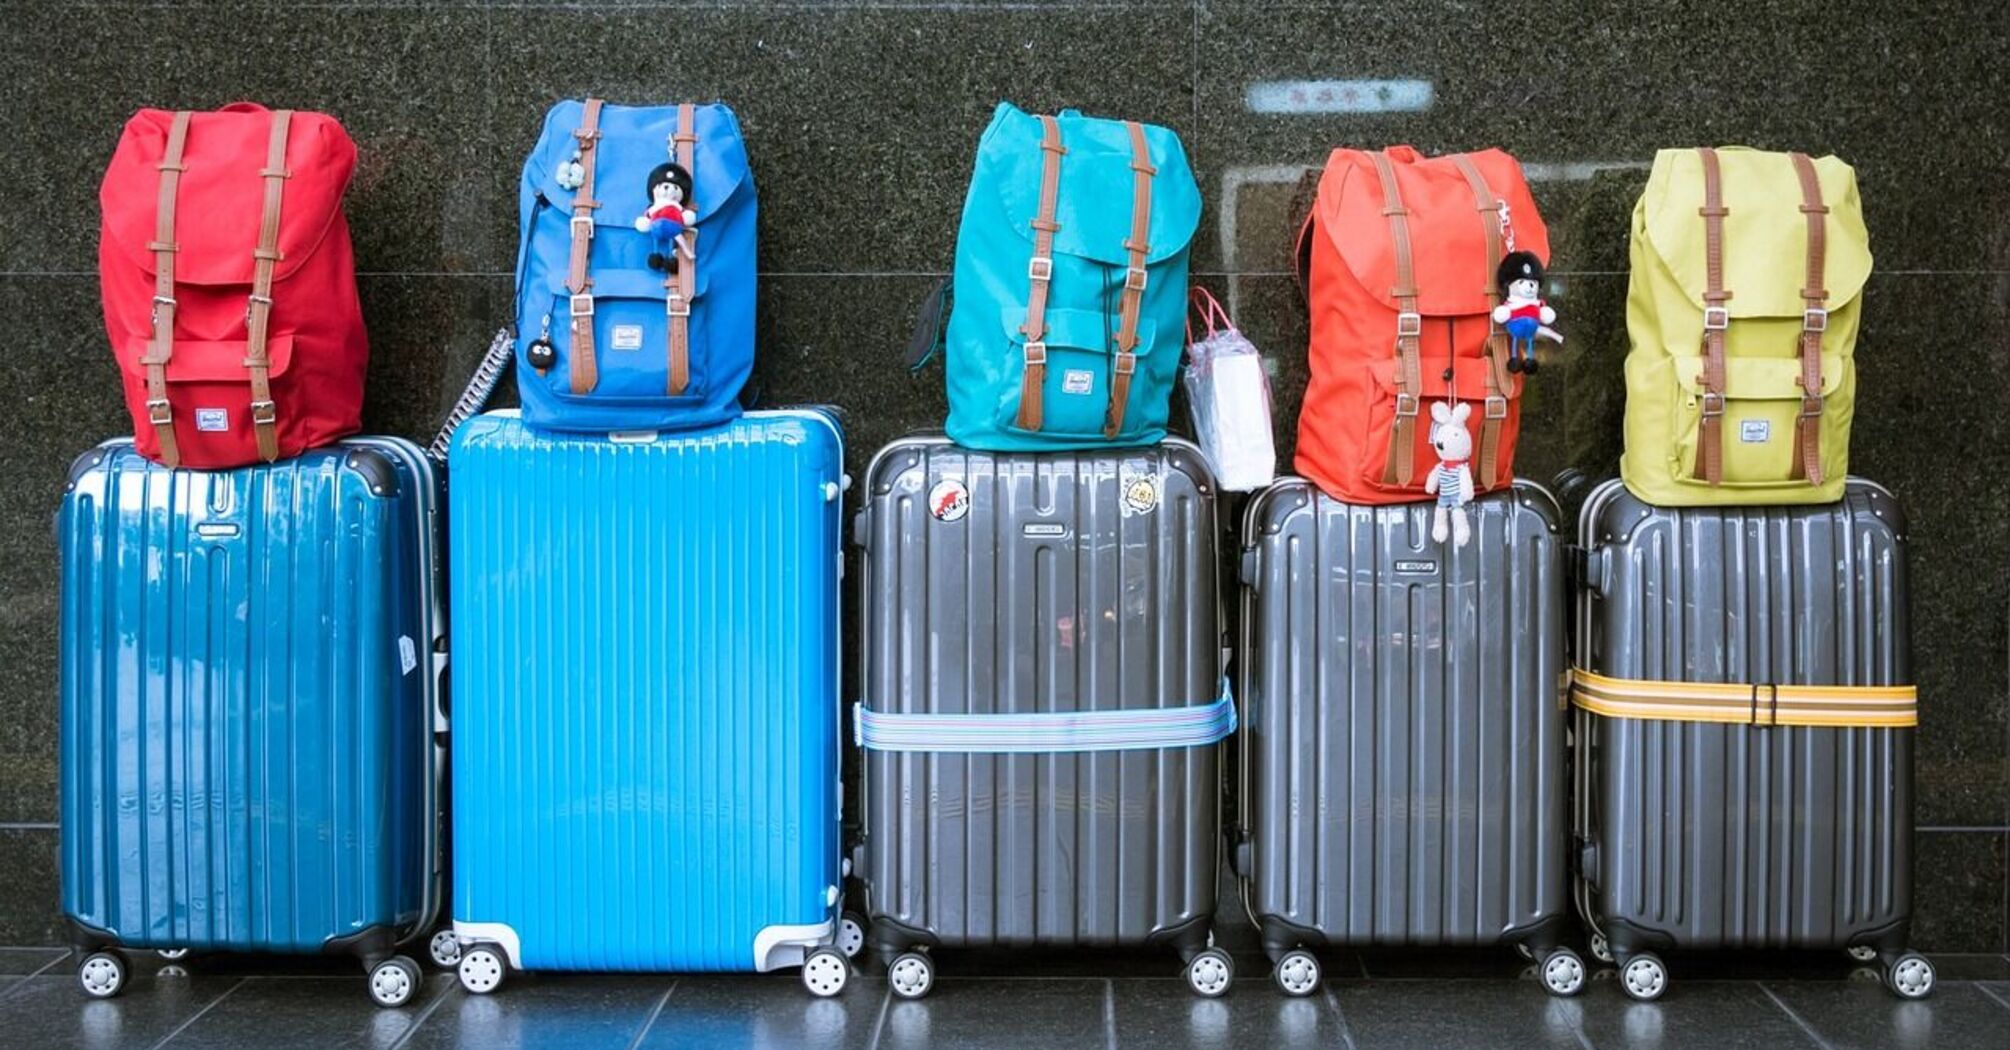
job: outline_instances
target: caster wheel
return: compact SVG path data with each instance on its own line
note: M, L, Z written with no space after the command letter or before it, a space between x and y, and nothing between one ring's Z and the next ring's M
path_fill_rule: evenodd
M1610 964L1615 961L1615 957L1605 936L1594 932L1589 939L1589 947L1592 957L1602 963Z
M1846 949L1849 958L1858 962L1873 962L1877 957L1877 951L1874 947L1866 945L1856 945Z
M1576 996L1584 987L1587 979L1587 969L1581 957L1574 951L1568 948L1557 948L1548 953L1541 962L1540 971L1545 988L1550 994L1562 997Z
M1650 952L1632 957L1621 968L1621 987L1629 997L1639 1002L1651 1002L1661 997L1665 992L1669 983L1666 967L1659 958Z
M458 966L462 953L459 941L452 929L437 930L428 943L429 956L435 965L442 970L453 970Z
M1314 994L1318 989L1321 978L1321 969L1315 956L1308 951L1297 949L1288 952L1280 958L1273 970L1273 978L1280 991L1287 996L1304 997Z
M393 1008L402 1007L411 1001L421 986L423 975L417 963L408 957L398 954L378 964L369 972L368 989L372 1000L381 1007Z
M484 995L493 993L502 985L507 971L507 967L499 951L483 944L464 952L458 965L458 975L463 988L473 994Z
M899 997L912 1000L926 996L932 988L934 977L933 963L926 954L906 951L893 960L888 969L888 980L891 990Z
M1195 955L1185 968L1184 975L1191 990L1196 994L1206 998L1217 998L1227 993L1233 981L1233 965L1231 957L1220 948L1208 948Z
M186 948L166 948L157 950L157 955L163 960L172 962L182 960L188 957L190 950Z
M86 957L78 967L77 974L80 986L86 995L95 999L108 999L118 995L122 990L128 975L127 964L121 955L112 951L97 951Z
M1892 993L1904 999L1915 1000L1926 998L1932 993L1935 977L1934 969L1926 958L1914 952L1906 952L1898 957L1887 969L1885 975L1885 984Z
M805 960L801 973L804 985L812 995L822 998L831 998L840 994L849 979L850 965L845 956L835 949L820 948L810 954Z
M854 912L844 912L839 921L836 939L836 946L846 958L855 958L863 952L866 939L865 924L862 918Z

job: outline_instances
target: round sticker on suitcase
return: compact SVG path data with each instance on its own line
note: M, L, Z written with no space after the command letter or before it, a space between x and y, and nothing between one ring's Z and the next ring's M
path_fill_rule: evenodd
M938 483L930 491L928 499L929 512L938 521L953 522L961 519L967 514L970 506L970 497L967 489L960 481L949 479Z

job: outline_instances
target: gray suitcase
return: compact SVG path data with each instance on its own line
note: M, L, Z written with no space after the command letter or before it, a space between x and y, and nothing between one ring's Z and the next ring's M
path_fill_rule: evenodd
M1654 999L1668 986L1668 968L1655 953L1680 948L1848 948L1860 961L1881 960L1889 988L1909 998L1929 993L1934 975L1925 959L1906 950L1911 911L1912 729L1776 725L1777 685L1891 686L1911 682L1904 515L1887 490L1853 477L1840 504L1797 507L1665 509L1647 505L1614 480L1599 486L1583 506L1572 574L1578 580L1577 659L1586 670L1617 678L1751 686L1751 703L1732 702L1744 724L1609 716L1578 707L1574 714L1578 908L1593 933L1593 952L1619 963L1622 988L1635 998Z
M1214 488L1198 450L1186 442L1108 452L995 454L963 449L938 438L907 438L891 444L874 459L855 537L863 547L863 710L885 715L941 715L1170 709L1213 701L1232 720L1232 706L1220 700L1223 637L1218 607ZM1227 954L1209 947L1217 894L1220 776L1217 746L1152 750L1002 754L863 749L859 861L871 946L887 961L895 994L918 997L934 982L930 947L1131 946L1163 944L1180 952L1197 992L1220 994L1233 972Z
M1303 479L1286 477L1251 500L1244 522L1240 769L1238 876L1281 991L1309 996L1320 980L1314 948L1327 945L1518 945L1536 959L1549 991L1569 996L1583 988L1587 968L1561 941L1569 906L1564 697L1565 588L1557 506L1545 490L1527 482L1470 504L1474 538L1460 550L1430 539L1432 503L1357 507L1331 498Z

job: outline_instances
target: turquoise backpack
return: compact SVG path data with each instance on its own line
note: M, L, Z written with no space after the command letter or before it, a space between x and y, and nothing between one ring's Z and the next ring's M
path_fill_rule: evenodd
M1069 109L1054 117L1031 115L1002 102L982 138L960 226L946 344L949 437L965 447L993 451L1032 451L1144 445L1162 441L1184 340L1189 244L1199 220L1200 195L1178 136L1167 128L1083 116ZM918 350L934 344L939 307L924 319Z

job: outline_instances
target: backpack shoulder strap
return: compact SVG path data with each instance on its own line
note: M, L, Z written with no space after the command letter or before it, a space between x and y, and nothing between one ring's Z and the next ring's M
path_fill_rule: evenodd
M673 396L683 395L689 383L689 318L692 300L695 294L697 229L689 228L682 235L685 258L681 260L672 259L673 271L665 280L668 341L668 395ZM678 105L676 130L673 139L677 164L687 172L694 174L695 156L694 105L687 103ZM687 202L686 207L695 207L694 203Z
M1418 415L1421 384L1419 357L1421 326L1414 272L1414 259L1410 228L1393 166L1385 152L1369 154L1380 180L1384 203L1383 212L1389 221L1396 266L1396 282L1392 292L1398 306L1396 333L1397 368L1395 372L1396 406L1383 479L1384 484L1406 486L1414 480L1414 426Z
M269 384L270 359L268 342L274 270L281 256L278 246L284 185L290 174L285 165L292 111L280 110L273 112L266 167L259 172L265 183L259 242L254 252L254 274L247 312L247 350L244 362L249 371L251 392L250 410L259 455L268 463L277 459L276 412Z
M1028 270L1030 284L1027 317L1021 331L1026 336L1020 407L1016 425L1023 430L1038 432L1042 426L1046 345L1044 339L1046 332L1045 312L1053 265L1052 254L1054 234L1060 228L1054 217L1057 209L1061 158L1066 152L1057 119L1041 114L1043 165L1039 210L1031 224L1035 232L1035 243Z
M157 201L156 237L148 246L156 258L156 280L151 315L151 346L141 361L146 371L149 422L155 430L162 462L172 469L180 464L164 370L171 359L177 303L175 297L176 207L180 174L185 170L183 159L191 112L178 110L173 117L163 156L157 168L160 174Z
M1797 417L1795 473L1813 486L1823 482L1820 448L1821 419L1824 407L1821 350L1827 323L1825 276L1826 262L1826 218L1829 210L1824 202L1818 177L1811 160L1803 153L1789 154L1798 177L1803 199L1800 208L1807 220L1806 284L1801 293L1804 300L1803 323L1800 334L1802 405Z
M1486 288L1489 307L1485 365L1486 397L1475 469L1477 485L1482 491L1491 489L1507 480L1498 477L1498 451L1507 414L1506 391L1513 389L1513 379L1506 369L1506 334L1492 322L1491 309L1501 301L1494 273L1507 250L1500 212L1502 205L1468 156L1458 153L1452 160L1470 186L1485 233L1486 251L1482 279Z
M589 97L584 103L581 124L573 133L577 140L582 179L574 194L570 227L570 250L567 288L570 294L568 311L571 341L569 373L570 392L576 395L589 393L598 385L594 330L594 307L588 265L594 229L593 214L601 205L594 197L596 148L600 137L598 122L603 101Z
M1133 121L1125 121L1133 149L1131 168L1134 173L1134 192L1131 236L1125 243L1128 258L1119 311L1119 328L1116 338L1116 353L1109 390L1109 404L1104 432L1104 438L1114 440L1122 430L1135 361L1141 301L1146 284L1153 177L1156 173L1142 125Z
M1702 404L1698 433L1698 461L1695 473L1713 487L1722 483L1722 421L1726 375L1726 340L1729 318L1727 303L1732 294L1723 287L1724 218L1729 214L1723 202L1722 179L1718 154L1706 146L1698 150L1704 178L1705 201L1699 212L1705 226L1706 288L1704 293L1703 332L1704 365L1701 374Z

